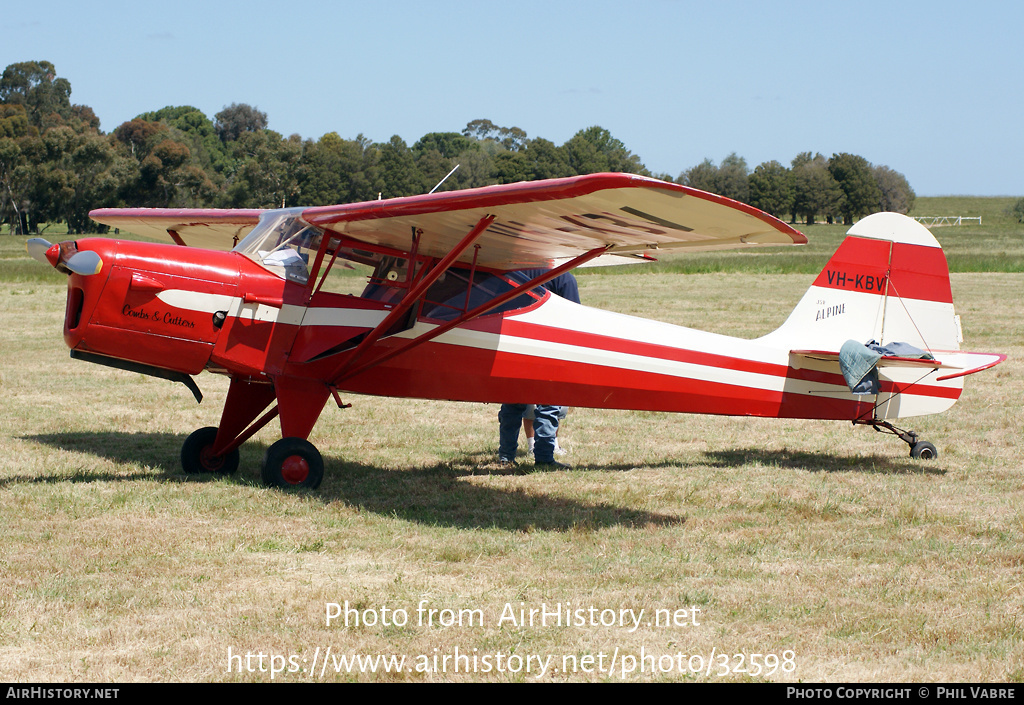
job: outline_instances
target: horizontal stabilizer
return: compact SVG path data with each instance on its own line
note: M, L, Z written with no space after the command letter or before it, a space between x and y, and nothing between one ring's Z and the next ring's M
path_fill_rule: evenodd
M1000 353L976 353L960 351L935 353L938 359L923 359L892 356L883 356L877 363L877 367L929 368L955 371L935 379L937 381L943 381L976 373L990 368L1004 361L1008 356ZM836 351L806 350L793 350L789 352L794 361L795 369L802 368L795 364L797 360L802 359L810 361L833 362L838 363L840 354Z
M997 353L976 353L957 351L949 353L941 353L942 358L950 367L959 368L958 372L939 377L936 381L942 381L968 375L988 369L1006 360L1008 355Z
M878 367L909 367L943 369L948 368L961 369L953 365L946 364L935 359L912 358L893 356L882 356L876 363ZM790 355L799 358L829 362L838 362L841 354L837 352L810 350L791 350Z

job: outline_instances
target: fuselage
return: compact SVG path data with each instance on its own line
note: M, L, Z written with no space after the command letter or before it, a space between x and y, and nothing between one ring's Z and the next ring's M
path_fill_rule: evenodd
M789 349L582 306L550 295L530 309L469 323L445 333L415 353L400 356L345 383L345 389L359 393L483 402L546 403L586 407L711 414L847 420L873 417L879 398L852 395L836 365L796 359ZM955 381L948 385L916 384L914 393L949 407L960 395L960 384ZM384 342L389 346L424 333L436 324L421 319L415 327ZM893 395L914 379L905 374L883 382L883 393Z
M871 418L877 398L852 395L834 366L795 361L789 349L761 341L734 338L581 306L548 293L515 310L480 316L356 375L339 375L361 339L385 319L394 304L373 298L320 291L307 284L288 280L238 253L97 238L78 241L79 248L96 250L105 263L100 274L70 276L64 336L70 348L192 375L206 370L259 381L299 379L346 391L375 395L484 402L543 403L590 407L715 414L832 419ZM360 365L441 325L426 305L412 324L383 337L361 356ZM949 406L959 397L960 384L918 385L913 392ZM900 392L901 379L886 380L883 392Z

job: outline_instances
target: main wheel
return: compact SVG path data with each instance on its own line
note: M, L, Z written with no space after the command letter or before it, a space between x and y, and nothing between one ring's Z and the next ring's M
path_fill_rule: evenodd
M295 437L288 437L275 442L266 451L261 475L264 483L268 486L286 488L304 488L315 489L319 486L323 478L324 469L322 457L317 449L306 440Z
M928 460L934 459L938 457L938 453L936 448L932 443L924 441L919 441L912 446L911 449L910 454L912 458L918 458Z
M185 474L205 473L232 474L237 470L239 463L239 453L238 448L222 456L216 456L211 453L219 430L215 427L206 427L197 430L190 435L183 444L181 451L181 462Z

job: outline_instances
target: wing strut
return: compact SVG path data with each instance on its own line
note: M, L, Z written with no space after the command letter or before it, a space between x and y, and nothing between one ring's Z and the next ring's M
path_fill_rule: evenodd
M353 370L351 364L342 366L340 371L328 385L335 390L338 384L411 349L429 341L456 327L480 316L531 289L535 288L592 259L606 253L610 246L603 246L589 251L573 259L568 262L506 292L453 320L440 325L401 345L376 357Z
M352 376L345 374L386 331L390 330L391 326L398 322L439 277L448 270L451 266L483 233L496 218L491 215L484 215L474 227L456 246L414 285L389 313L359 344L351 356L327 376L328 379Z

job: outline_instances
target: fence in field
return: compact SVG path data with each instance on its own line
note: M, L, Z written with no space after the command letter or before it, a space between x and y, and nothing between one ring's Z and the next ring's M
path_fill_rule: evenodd
M917 216L913 218L929 228L933 227L944 226L961 225L965 221L977 222L979 226L982 220L980 216L976 217L954 216Z

